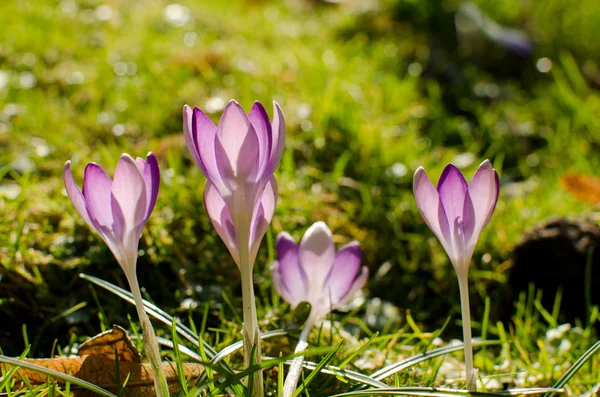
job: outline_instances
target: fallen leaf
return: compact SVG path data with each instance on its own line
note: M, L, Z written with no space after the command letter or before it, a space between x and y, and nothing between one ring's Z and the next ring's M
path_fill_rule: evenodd
M141 356L123 328L115 325L112 330L105 332L94 337L82 344L79 349L79 357L62 357L50 359L28 359L27 362L71 375L99 386L112 392L116 392L118 384L123 384L127 378L126 387L128 396L135 397L146 397L154 395L154 377L150 365L141 363ZM170 392L174 393L180 389L176 368L174 364L163 362L162 366L166 377ZM15 376L27 378L33 387L48 383L48 376L34 371L20 368ZM191 384L202 374L204 368L201 364L185 363L184 368L185 377L190 380ZM72 395L76 397L94 397L95 393L71 386ZM50 379L60 384L64 383L57 379ZM117 375L117 366L119 370Z
M577 199L594 205L600 203L600 178L591 175L583 174L566 174L561 177L561 183L564 189L571 194Z

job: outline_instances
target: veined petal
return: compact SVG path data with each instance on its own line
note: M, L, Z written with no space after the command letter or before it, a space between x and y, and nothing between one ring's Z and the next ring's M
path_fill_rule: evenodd
M332 267L335 256L335 248L333 243L331 231L324 222L316 222L307 230L302 239L299 246L299 258L302 268L306 274L308 279L309 296L316 296L322 293L322 289L325 281Z
M119 226L119 228L115 227L115 231L121 228L126 231L135 231L139 226L144 224L147 218L147 203L146 182L135 161L132 157L127 154L123 154L120 159L117 165L111 189L112 195L118 204L123 216L121 220L125 223ZM119 220L113 213L115 223Z
M443 210L440 213L440 207L441 203L439 198L439 194L431 182L423 168L419 167L415 173L413 183L413 189L416 205L422 217L431 230L434 232L440 241L445 240L449 237L442 232L447 229L448 221ZM442 223L445 223L445 226L442 230Z
M160 183L160 173L157 158L151 151L147 156L147 161L145 161L141 158L137 157L136 162L138 168L142 174L146 185L146 218L149 218L154 208L158 194Z
M419 167L415 173L414 178L413 188L416 204L422 217L425 222L434 233L446 251L450 258L454 258L454 248L452 242L452 231L444 208L441 202L438 190L434 187L423 168Z
M257 101L254 104L248 115L248 119L255 130L258 139L259 153L258 160L259 174L263 173L267 165L270 156L272 144L272 138L273 134L272 129L267 112L261 103Z
M66 161L64 168L63 179L67 193L73 205L76 210L87 224L94 230L96 230L88 214L86 206L85 199L82 193L76 184L72 175L71 166L71 161Z
M212 224L215 229L227 247L235 262L239 266L239 252L236 232L228 209L219 192L211 182L207 180L205 185L204 194L204 204Z
M454 165L450 163L445 168L440 177L438 185L438 191L441 203L444 208L450 226L452 229L457 218L460 218L462 223L465 195L466 197L468 186L462 174Z
M112 181L102 169L101 167L94 163L89 163L85 170L83 192L90 219L98 231L98 226L102 228L112 228L113 222L113 218L111 206L111 193Z
M330 272L323 287L324 294L331 297L331 302L332 306L337 305L350 289L359 272L362 254L359 242L351 242L343 247L337 252Z
M364 265L360 274L354 281L348 290L346 294L340 297L339 301L336 305L340 305L348 302L356 292L362 288L365 284L368 278L368 273L369 275L368 268Z
M299 303L290 292L285 285L283 278L279 270L280 266L278 261L274 261L270 268L272 280L273 282L273 286L277 292L283 299L294 307Z
M205 175L207 173L199 155L199 150L197 146L197 141L195 138L193 123L194 125L194 110L187 105L185 105L183 109L183 124L185 141L193 160ZM214 130L216 133L216 127L213 123ZM212 123L212 121L208 120Z
M199 108L194 108L192 118L192 131L191 135L192 145L188 144L189 152L195 151L198 158L197 162L199 167L206 177L219 191L223 195L228 194L229 191L224 182L221 176L217 162L216 153L216 138L217 128L210 118L203 113Z
M272 126L272 140L271 149L268 162L265 173L268 175L274 172L281 160L284 148L286 132L285 121L282 111L278 103L274 101L273 103L274 107L274 112Z
M307 300L308 284L307 276L300 264L299 255L299 248L294 239L287 233L283 232L278 235L276 247L278 262L278 269L281 276L282 282L289 294L289 303L295 305L303 300Z
M250 232L250 253L251 263L254 263L261 241L264 236L273 217L274 212L277 200L278 188L276 177L273 175L267 184L253 214L252 222Z
M469 237L476 239L489 221L495 208L497 202L499 191L499 180L497 172L493 169L489 160L485 160L479 167L468 188L468 195L473 204L474 218L473 231Z
M223 113L217 129L215 144L216 159L221 177L232 191L239 185L248 182L255 182L259 171L259 142L257 134L244 111L238 103L234 101L230 101Z

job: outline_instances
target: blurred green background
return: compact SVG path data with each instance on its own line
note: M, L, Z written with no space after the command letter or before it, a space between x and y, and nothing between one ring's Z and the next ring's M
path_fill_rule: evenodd
M103 306L106 323L126 324L130 309L104 291L95 291L77 276L82 271L125 286L124 275L103 242L88 230L69 202L62 184L63 163L71 158L76 179L81 183L85 164L95 160L111 174L122 151L141 156L151 149L160 157L162 182L158 203L142 237L138 273L148 295L166 311L186 317L190 308L210 303L210 323L219 327L218 309L232 296L233 307L240 307L238 271L209 222L202 203L204 178L191 160L182 136L182 105L200 106L217 122L226 103L233 97L249 110L254 100L260 100L272 115L271 100L279 101L285 114L288 133L283 161L278 171L280 199L269 236L265 238L255 269L261 314L272 305L268 267L276 234L285 229L298 239L312 222L323 219L332 229L337 243L359 240L372 275L364 293L368 305L375 297L396 306L399 323L407 311L429 331L439 327L449 315L458 318L458 288L454 271L441 247L417 213L412 194L412 174L422 164L435 182L447 162L454 162L470 178L481 160L490 158L501 177L500 203L475 252L471 272L473 318L481 318L485 296L491 297L493 315L499 318L514 306L506 288L512 265L511 252L526 229L549 216L594 216L592 204L578 201L561 187L560 177L566 173L598 174L600 133L600 41L596 39L600 16L597 0L480 0L472 3L455 0L348 0L328 3L315 0L247 1L77 0L4 0L0 6L0 309L0 345L6 354L19 354L24 347L23 334L27 333L34 355L48 355L55 340L64 347L73 335L93 335L100 331L99 308ZM460 335L460 328L452 321L445 336ZM201 317L201 309L192 310L192 318Z

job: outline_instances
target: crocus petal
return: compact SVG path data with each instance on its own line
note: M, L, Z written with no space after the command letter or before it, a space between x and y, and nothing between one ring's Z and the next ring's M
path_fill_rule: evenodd
M205 185L204 194L204 203L211 222L213 226L225 244L239 268L239 254L237 236L228 208L217 190L211 182L207 180Z
M314 295L322 292L322 288L325 280L331 269L335 256L335 248L333 243L331 231L324 222L316 222L307 230L302 239L299 246L299 257L302 268L307 275L308 279L309 295Z
M265 173L270 174L274 172L281 160L283 152L286 133L285 121L282 110L277 102L273 102L274 108L274 112L272 126L272 141L268 164Z
M434 187L423 168L419 167L416 171L414 177L413 189L417 207L423 219L444 246L451 246L451 237L449 233L449 227L447 218L443 207L441 204L438 191Z
M199 150L197 146L195 137L193 124L194 122L194 110L187 105L185 105L183 109L183 119L184 135L186 142L187 147L188 147L193 160L200 169L206 176L206 170L199 155ZM214 132L216 132L216 126L213 125ZM208 119L211 123L210 119Z
M224 182L221 176L217 162L215 150L217 128L210 118L203 113L200 109L194 107L191 124L192 129L191 138L193 143L187 145L191 152L195 152L198 158L197 162L199 167L206 177L219 191L222 195L226 195L229 191Z
M278 235L276 246L278 261L278 267L282 280L283 284L289 293L291 299L287 301L294 306L300 302L307 299L307 292L308 284L307 275L301 267L299 257L299 248L294 239L287 233L283 232Z
M89 163L85 170L84 179L83 193L87 206L89 216L96 229L99 231L97 226L104 228L111 228L113 223L111 203L111 191L112 181L102 169L96 163Z
M150 152L147 157L146 165L144 171L144 176L146 183L147 188L150 192L150 198L147 204L147 217L149 217L155 206L158 195L160 184L160 172L159 168L158 161L154 153ZM150 182L150 189L148 189L148 182Z
M118 204L123 216L124 225L120 225L119 228L122 226L123 230L131 231L136 230L139 226L144 224L147 218L147 204L146 182L135 161L132 157L127 154L123 154L120 159L117 165L111 189L112 196ZM117 221L117 216L114 220Z
M270 155L272 143L272 138L273 134L272 129L267 112L260 102L255 102L248 115L248 119L252 125L257 135L259 148L259 157L258 166L260 170L259 173L264 172L268 162Z
M479 167L468 188L468 195L473 204L475 221L474 220L473 232L470 236L477 239L479 235L490 219L497 203L499 188L499 182L498 175L492 166L489 160L485 160Z
M461 172L452 164L448 164L443 171L438 184L438 191L441 203L444 208L451 229L458 218L462 221L465 197L467 192L468 186Z
M160 183L160 173L157 158L151 151L147 156L147 161L145 161L141 158L137 157L136 162L138 168L142 174L146 185L146 205L147 211L146 217L149 217L154 208L158 194Z
M232 190L240 187L245 182L255 182L259 171L258 167L259 153L259 141L256 132L242 108L236 101L230 101L223 113L217 129L215 145L216 159L220 174L226 185Z
M65 162L63 177L66 190L69 197L73 205L76 210L87 224L94 230L96 230L88 214L87 207L86 209L85 199L82 193L76 184L72 175L71 166L71 161Z
M367 267L363 266L361 273L354 281L344 296L340 297L339 301L336 305L340 305L348 302L356 292L362 288L365 284L367 280L369 272Z
M282 276L279 269L280 265L278 261L274 261L270 268L273 285L278 294L287 302L291 304L292 306L296 306L299 302L293 296L284 284Z
M264 191L257 205L252 221L250 232L250 248L251 262L254 262L261 242L273 217L274 212L277 200L278 188L276 177L273 175L265 187Z
M359 271L362 257L362 252L358 242L351 242L343 247L337 252L330 272L323 287L325 292L331 299L331 305L335 306L340 302L341 298L345 296L350 289Z

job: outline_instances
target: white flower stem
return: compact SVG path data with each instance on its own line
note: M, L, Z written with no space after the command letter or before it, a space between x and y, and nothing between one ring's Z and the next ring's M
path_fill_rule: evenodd
M476 380L472 378L474 374L473 365L473 355L472 340L471 325L470 308L468 286L468 272L464 272L464 274L458 273L461 306L463 333L466 376L466 381L470 391L476 391Z
M296 387L302 372L302 366L304 359L303 355L294 358L291 365L285 380L283 391L281 397L291 397L296 389ZM300 335L299 340L295 349L295 353L301 353L308 347L307 339L316 319L311 314L307 320L303 329Z
M243 231L238 234L238 243L240 259L240 265L242 289L243 317L244 362L245 368L252 366L261 362L260 335L258 324L256 306L253 283L253 263L250 263L249 250L249 240L247 232ZM264 397L262 371L256 371L253 376L253 391L252 396L257 397Z
M127 276L134 299L142 330L144 346L147 358L149 359L153 374L156 396L159 397L169 397L168 387L165 375L162 366L162 362L160 354L159 347L153 327L145 311L138 281L135 274L131 276Z

